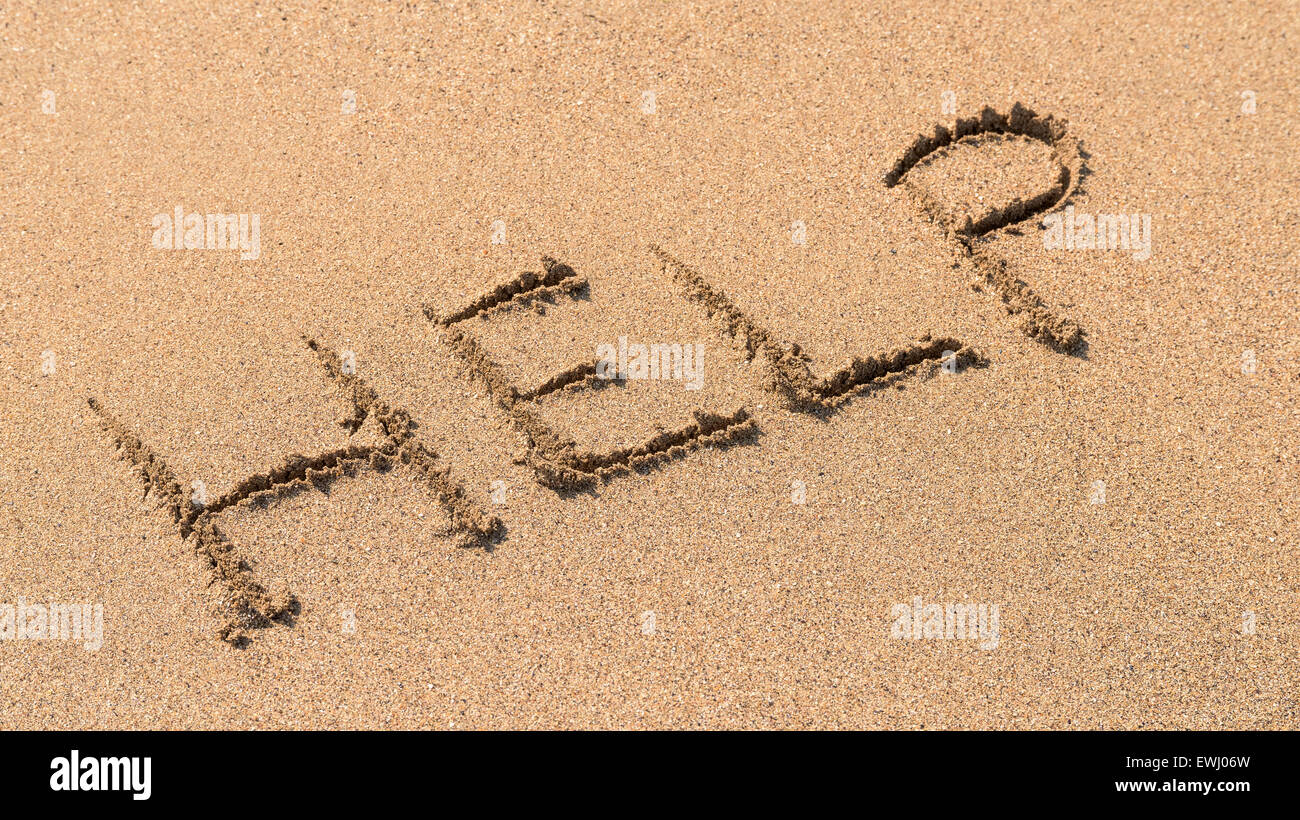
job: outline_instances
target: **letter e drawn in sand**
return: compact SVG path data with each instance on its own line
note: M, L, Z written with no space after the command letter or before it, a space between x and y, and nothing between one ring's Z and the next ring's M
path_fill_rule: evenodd
M484 318L538 300L551 300L559 294L574 296L590 287L570 266L543 256L543 273L525 272L471 302L466 308L441 315L426 305L425 316L444 329L443 340L477 378L484 383L493 401L500 407L528 443L521 462L530 466L538 483L560 492L572 492L591 488L598 483L626 473L646 470L706 446L721 447L753 439L758 427L743 406L728 415L695 410L693 423L655 436L635 446L597 453L580 450L574 440L567 438L545 423L534 409L543 398L561 391L601 390L614 382L598 377L596 360L582 362L562 371L532 390L522 390L504 376L502 367L489 356L471 332L458 325L474 317Z
M268 592L257 579L248 560L217 526L214 517L226 509L245 503L261 503L310 487L320 488L365 469L386 472L399 466L412 470L448 513L451 523L449 530L461 546L488 547L505 530L501 521L470 496L433 451L415 438L415 425L407 411L389 405L363 380L346 369L339 356L312 339L304 339L330 376L351 400L351 414L340 422L353 435L372 414L384 434L381 445L352 444L309 457L294 453L270 471L245 478L224 495L206 504L206 498L185 491L173 470L133 432L109 412L96 397L86 401L116 445L122 458L137 468L147 496L151 492L167 510L182 539L191 540L197 553L209 564L213 583L220 583L225 591L221 605L223 620L216 633L221 640L242 648L252 640L250 630L268 627L273 623L290 624L300 605L291 591Z

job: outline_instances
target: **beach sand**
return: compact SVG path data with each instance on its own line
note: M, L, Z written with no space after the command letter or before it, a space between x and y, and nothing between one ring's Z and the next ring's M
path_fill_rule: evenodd
M580 3L570 2L297 5L9 3L0 37L0 619L10 604L12 639L0 640L0 728L1299 728L1300 649L1297 530L1300 429L1299 161L1300 19L1293 4L805 4ZM537 389L618 342L704 345L700 390L672 378ZM1057 124L1060 141L982 133L937 151L890 186L885 177L924 133L1018 103ZM1044 216L1069 213L1149 216L1151 251L1046 247ZM257 214L259 250L155 248L155 214ZM18 639L18 601L103 606L102 641ZM924 605L970 604L998 617L996 633L897 633L917 599ZM440 323L525 272L547 273L545 257L571 267L576 284ZM1072 160L1067 194L1047 211L974 237L960 230L1052 188ZM1084 334L1066 350L1025 324L1040 314ZM846 365L872 377L838 393L829 377ZM912 367L880 365L893 350L913 351ZM631 451L659 436L666 457ZM711 418L736 419L704 439Z

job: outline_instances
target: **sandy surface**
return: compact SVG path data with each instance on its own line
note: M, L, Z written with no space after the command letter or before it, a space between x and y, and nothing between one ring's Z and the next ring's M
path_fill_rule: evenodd
M1297 728L1300 650L1297 538L1300 382L1298 17L1295 4L1075 4L713 5L699 9L571 2L497 3L294 5L7 3L0 22L0 602L101 604L102 647L66 640L0 640L0 728L508 727L816 727ZM1019 104L1066 121L1085 163L1065 202L1080 213L1150 215L1152 252L1045 248L1039 217L977 240L1086 337L1071 353L1029 338L919 197L975 219L1051 187L1058 167L1043 142L1010 138L958 143L889 188L882 178L921 133L952 120ZM730 446L702 446L568 493L539 484L519 423L448 342L464 331L525 391L624 338L706 345L702 388L656 379L562 391L525 404L587 452L612 452L691 425L693 413L749 412L756 432ZM271 621L232 605L232 584L170 513L161 483L150 493L87 401L91 396L141 442L186 496L201 481L209 504L299 454L424 452L500 530L475 542L411 464L349 463L318 479L204 512L245 565L231 572L297 604ZM934 333L979 354L951 375L930 363L811 411L785 405L762 354L751 357L669 276L654 247L692 268L783 349L797 342L814 377ZM260 257L243 261L234 249L155 249L153 216L185 212L260 214ZM544 254L573 267L587 288L442 327L431 320L540 265ZM891 638L899 603L997 605L997 647L966 638ZM355 374L332 373L303 340L355 357ZM348 427L360 384L380 401ZM217 636L242 611L239 646ZM383 426L388 411L409 413L410 430Z

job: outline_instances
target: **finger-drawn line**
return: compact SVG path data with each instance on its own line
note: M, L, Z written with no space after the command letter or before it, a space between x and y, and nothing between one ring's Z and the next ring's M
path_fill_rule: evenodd
M987 106L976 117L958 118L951 129L939 123L931 134L920 134L883 177L887 188L903 183L919 203L923 212L945 233L959 256L970 259L982 281L1000 297L1007 312L1018 318L1022 332L1064 353L1077 349L1085 334L1077 322L1052 310L1030 286L1011 272L1005 259L974 243L980 238L1046 212L1062 204L1076 190L1084 167L1079 142L1068 134L1067 123L1050 115L1043 117L1017 102L1006 116ZM941 152L960 142L970 143L977 135L1017 135L1045 143L1061 169L1051 188L1026 200L1018 197L1005 206L993 209L976 222L968 213L963 220L905 177L911 169L938 156Z
M215 515L241 504L257 504L313 486L318 488L367 468L384 473L399 465L408 466L447 511L453 524L449 532L463 546L486 546L505 529L499 518L489 514L472 498L434 451L416 439L410 414L383 401L371 387L354 374L344 373L341 358L314 340L303 337L330 376L351 399L352 414L340 422L354 434L372 413L384 434L384 442L377 445L351 444L310 457L293 453L272 470L244 478L220 498L203 506L191 501L168 464L91 396L87 402L115 443L122 457L138 469L147 496L152 493L169 513L182 539L193 539L196 551L208 561L215 579L226 588L225 619L216 632L221 640L242 647L251 641L250 629L264 628L274 622L287 623L299 604L291 592L271 594L257 581L248 562L214 522Z
M367 445L351 445L311 457L295 454L289 455L282 464L263 474L256 474L241 481L226 494L202 509L211 516L249 500L267 500L270 495L287 495L310 486L321 488L339 478L354 475L360 468L368 466L381 471L389 469L390 460L384 448Z
M303 337L309 348L315 353L329 376L351 397L354 407L352 417L343 420L345 426L359 425L372 412L386 437L386 443L368 455L372 463L384 467L398 462L412 468L430 489L449 514L466 547L485 545L504 530L499 517L487 513L483 506L469 495L464 486L452 476L451 468L441 463L438 454L416 439L414 432L415 425L408 411L392 406L380 399L376 391L357 375L344 372L341 357L314 339Z
M257 581L247 561L211 520L211 512L191 505L175 474L162 458L143 443L140 438L108 412L96 398L88 397L88 404L115 443L122 458L138 468L146 496L152 493L170 514L182 539L192 539L197 553L207 560L215 582L220 582L227 592L223 605L226 617L216 633L221 640L241 646L250 641L249 630L288 620L298 605L293 594L287 591L272 595Z
M751 439L758 431L756 423L742 407L730 415L714 414L696 408L691 411L695 422L675 431L666 431L636 446L599 454L571 449L558 452L539 450L529 455L527 462L544 486L572 491L588 487L599 480L607 480L624 473L645 471L705 447L724 447Z
M561 391L585 388L599 388L613 383L614 380L597 377L597 362L593 362L579 364L552 377L534 389L518 393L518 400L535 401L545 396Z
M571 267L548 256L543 256L543 273L527 271L478 298L462 309L440 317L432 306L426 304L423 309L425 316L436 323L445 326L476 316L510 310L542 300L549 301L559 294L577 295L588 289L589 285L585 277L579 277Z
M797 343L781 343L765 328L754 322L722 291L713 287L699 272L671 255L656 244L649 247L661 262L664 273L681 287L687 300L699 304L716 323L724 336L740 343L748 360L762 359L768 366L764 376L764 387L781 396L790 408L807 411L836 408L860 388L915 374L927 361L936 365L947 356L952 356L954 368L985 364L984 358L965 343L949 337L934 338L929 333L910 345L872 356L850 358L837 370L820 378L813 374L810 360Z
M582 362L560 372L531 391L522 390L505 377L502 370L470 333L452 325L483 312L485 308L528 297L530 290L547 287L546 277L524 274L474 301L471 306L434 321L444 327L443 340L462 361L470 373L487 387L488 394L528 442L520 462L530 466L538 483L560 492L570 492L586 489L624 473L650 469L703 447L722 447L752 439L758 427L743 407L729 415L711 414L698 409L692 411L695 422L677 430L662 433L636 446L600 453L580 450L576 442L543 421L533 409L539 400L556 392L603 388L615 382L597 377L595 362ZM542 261L549 276L575 277L573 269L546 256Z
M314 353L329 377L343 390L352 406L352 414L340 420L340 424L353 433L357 432L368 416L373 412L385 436L400 441L405 441L413 435L413 423L408 413L391 407L380 399L377 393L362 379L346 372L341 358L332 351L322 346L313 339L304 336L303 340Z

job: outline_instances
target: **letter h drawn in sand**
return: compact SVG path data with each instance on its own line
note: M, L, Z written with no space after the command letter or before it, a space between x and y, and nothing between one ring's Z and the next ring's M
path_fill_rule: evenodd
M487 512L451 474L436 453L415 438L415 425L408 412L385 403L363 379L346 371L337 355L313 340L304 339L331 378L345 392L352 406L350 415L339 423L353 435L369 416L373 416L384 436L381 445L353 444L310 457L294 454L267 473L249 476L216 501L200 504L187 495L169 465L92 396L87 402L117 446L121 457L138 469L146 495L152 493L169 513L182 539L192 539L195 550L209 564L213 583L220 583L225 591L221 604L224 620L217 630L218 638L240 647L251 641L250 629L265 628L274 622L289 623L299 607L291 591L268 592L255 576L248 561L218 527L213 516L240 503L259 503L312 486L321 488L345 476L353 476L365 468L384 473L398 466L410 469L435 496L451 518L450 531L462 546L486 546L504 530L501 521Z
M561 492L584 490L623 473L645 470L705 446L724 446L752 439L758 427L743 406L729 415L694 410L694 422L676 430L663 432L635 446L599 453L580 450L575 440L564 437L540 418L534 407L547 396L561 392L603 389L614 382L598 376L596 360L581 362L553 376L535 389L523 390L511 383L470 332L459 326L462 322L561 294L576 295L588 289L588 282L569 266L543 256L543 273L525 272L461 309L441 316L428 306L424 314L444 329L444 341L486 387L490 395L528 442L522 461L532 469L538 483Z

